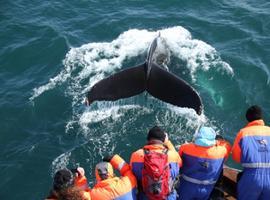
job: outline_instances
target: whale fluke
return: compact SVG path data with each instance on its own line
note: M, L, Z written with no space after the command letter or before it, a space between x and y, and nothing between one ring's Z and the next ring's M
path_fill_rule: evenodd
M142 93L146 88L146 63L143 63L143 64L130 68L123 70L104 79L103 79L95 84L88 93L87 96L89 103L91 103L94 101L99 101L103 100L108 101L115 101L119 99L126 98Z
M153 63L151 73L148 80L147 89L146 89L148 93L157 98L165 102L181 107L193 108L199 116L201 114L202 110L202 104L201 99L196 91L186 82L175 75L169 72L164 69Z
M202 112L203 107L201 99L198 93L186 82L177 76L167 71L159 66L153 62L153 57L154 53L158 47L158 42L157 42L160 37L160 35L154 39L149 48L147 57L146 62L135 67L130 68L123 70L104 79L96 83L90 90L87 95L88 105L95 101L113 101L134 96L146 91L153 96L158 99L176 106L182 107L193 108L199 116Z

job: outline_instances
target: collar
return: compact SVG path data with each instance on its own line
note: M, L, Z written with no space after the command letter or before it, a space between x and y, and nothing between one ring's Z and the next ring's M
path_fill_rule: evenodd
M147 145L153 145L162 144L163 146L163 142L159 140L154 140L156 139L152 140L151 140L147 142Z
M143 147L144 149L155 150L163 150L165 147L163 143L158 143L154 144L148 144Z
M255 126L264 126L265 124L263 120L261 119L259 120L255 120L251 122L249 122L246 126L246 127Z

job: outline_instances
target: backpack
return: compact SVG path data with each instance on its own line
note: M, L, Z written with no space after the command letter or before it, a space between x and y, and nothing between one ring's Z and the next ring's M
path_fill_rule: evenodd
M168 156L167 154L168 150L166 147L162 153L161 153L144 149L144 165L142 171L142 187L143 191L146 195L149 200L162 200L167 199L167 197L170 192L169 180L170 178L170 169L168 161Z

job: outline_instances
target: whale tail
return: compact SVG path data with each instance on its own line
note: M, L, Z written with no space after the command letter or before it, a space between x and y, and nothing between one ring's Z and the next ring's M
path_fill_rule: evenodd
M195 110L198 115L200 115L202 111L202 104L201 99L197 92L190 85L180 78L170 72L167 71L159 66L154 62L154 53L156 52L158 45L158 39L160 39L160 35L154 39L150 46L147 57L146 62L135 67L130 68L123 70L104 79L95 84L90 90L87 95L88 102L91 103L94 101L113 101L134 96L146 91L153 96L158 99L176 106L183 107L191 108Z
M142 93L146 88L146 75L147 67L146 62L135 67L129 68L112 75L96 83L90 90L87 95L88 100L91 104L94 101L99 101L103 100L108 101L115 101L119 99L126 98Z
M181 107L193 108L199 116L202 112L202 103L201 99L196 90L192 88L189 84L175 75L169 72L164 69L153 63L151 73L149 78L147 82L147 87L146 89L148 93L157 98L165 102L176 106Z

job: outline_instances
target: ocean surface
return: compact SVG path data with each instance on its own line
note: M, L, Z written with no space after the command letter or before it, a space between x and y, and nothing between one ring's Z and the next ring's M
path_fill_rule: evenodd
M72 168L78 166L84 167L91 187L94 183L94 167L106 153L118 153L128 161L131 153L142 146L145 142L147 132L153 125L158 125L167 131L172 142L176 145L191 140L195 131L203 124L211 126L220 134L232 143L238 130L246 124L244 114L249 105L257 104L263 107L265 122L270 123L270 2L266 0L220 0L188 1L135 0L115 1L103 0L51 1L7 0L0 2L0 132L0 200L30 199L44 199L52 186L52 177L56 170L65 167ZM83 105L86 92L99 80L121 70L137 65L145 60L148 47L152 41L159 33L166 41L170 54L170 62L167 66L168 70L185 80L197 90L203 100L204 112L198 117L192 109L180 108L161 102L146 93L114 102L95 102L89 108ZM230 159L228 165L239 167Z

